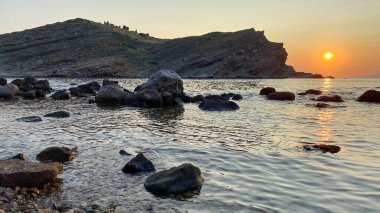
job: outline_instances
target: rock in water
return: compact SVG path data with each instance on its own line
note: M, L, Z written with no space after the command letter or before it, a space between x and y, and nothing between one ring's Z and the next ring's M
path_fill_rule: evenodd
M162 106L164 105L163 99L161 95L157 90L153 89L145 89L138 93L139 97L139 100L144 103L145 103L149 106L155 107Z
M268 95L268 94L276 92L275 88L269 87L267 87L260 90L260 95Z
M269 100L273 100L286 101L291 101L295 100L295 94L290 92L275 92L268 94L267 97Z
M23 160L23 161L27 160L27 155L23 153L19 153L21 154L18 154L12 157L11 159L16 159Z
M63 167L61 164L53 163L42 163L26 162L21 160L15 159L10 160L0 160L0 187L6 187L10 188L21 187L29 187L27 188L36 187L41 187L53 181L57 176L59 174L63 172Z
M187 163L181 165L177 167L174 167L168 170L164 170L156 173L146 179L144 185L146 189L156 195L167 195L172 194L176 195L185 193L191 191L199 191L201 190L204 179L199 168L191 164Z
M17 95L18 95L20 91L19 89L16 85L12 84L8 84L4 86L0 86L0 98L4 98L7 99L12 98Z
M76 149L70 149L66 147L51 147L44 150L37 155L37 159L40 161L45 161L58 162L62 163L73 160L76 156L77 152L76 153Z
M7 79L4 78L0 78L0 86L4 86L7 85Z
M156 90L161 94L166 91L167 92L171 93L174 97L180 97L184 95L183 81L179 75L173 71L167 70L163 70L156 73L146 82L135 89L136 92L140 92L146 89L152 89Z
M69 100L71 96L70 95L67 91L68 90L63 89L65 90L60 90L56 92L51 95L52 99L57 100Z
M344 101L340 96L336 95L332 96L321 96L316 99L316 101L327 102L344 102Z
M38 80L36 83L36 85L34 85L34 89L41 90L47 92L48 92L52 91L52 87L51 89L50 84L48 80Z
M192 96L190 100L191 102L192 103L196 103L200 102L204 100L204 96L202 95L197 95L193 97Z
M323 93L319 90L314 89L310 89L302 93L299 93L299 95L310 95L308 94L315 95L320 95Z
M358 98L357 101L362 102L379 103L380 103L380 91L373 90L369 90L367 91Z
M27 117L18 118L15 120L19 121L26 122L38 122L42 121L41 117L37 116L29 116Z
M232 111L240 109L240 108L235 102L222 100L212 100L206 99L200 103L199 106L200 109L208 111Z
M121 170L125 173L132 173L132 174L136 173L147 172L151 172L156 171L154 164L149 160L141 153L138 154L138 155L125 165L123 169Z
M341 148L340 147L335 145L319 144L313 144L311 145L304 145L304 149L307 151L311 151L318 150L323 152L324 153L329 152L334 154L340 152Z
M59 118L65 118L70 117L70 113L65 111L59 111L51 113L45 115L44 117L48 117Z
M121 99L124 95L125 93L120 87L112 85L106 85L102 87L101 87L96 97L95 98L96 103L113 104L118 104Z

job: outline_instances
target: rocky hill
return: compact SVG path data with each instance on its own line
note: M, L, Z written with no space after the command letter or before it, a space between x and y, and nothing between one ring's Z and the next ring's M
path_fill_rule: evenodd
M306 73L298 73L290 66L286 65L287 54L282 43L276 43L268 41L263 32L251 29L230 33L211 33L201 36L188 37L176 39L158 39L151 36L108 24L103 24L81 19L74 19L28 30L0 35L0 75L4 76L75 77L147 77L160 69L170 69L178 73L185 78L275 78L298 77L318 77L318 76Z

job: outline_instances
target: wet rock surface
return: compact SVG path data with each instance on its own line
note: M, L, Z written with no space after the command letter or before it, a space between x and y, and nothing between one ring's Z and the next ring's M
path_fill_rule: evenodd
M45 117L60 118L65 118L70 117L70 113L65 111L56 111L58 112L49 113L43 116Z
M291 101L295 100L295 96L294 93L288 92L273 92L267 95L267 99L271 100L286 101Z
M227 101L223 99L218 99L220 100L215 99L215 100L206 99L199 104L199 108L206 111L232 111L240 109L240 108L236 103L231 101Z
M76 148L72 149L70 149L66 147L51 147L44 150L37 155L37 159L40 161L47 162L58 162L62 163L73 160L76 156L77 155L77 151Z
M311 145L304 145L303 149L304 148L307 151L322 151L324 153L328 153L326 152L332 153L336 153L340 152L341 148L339 146L326 144L313 144Z
M42 120L42 118L38 116L26 116L28 117L23 117L15 119L18 121L25 122L41 122Z
M70 93L67 90L63 89L65 90L60 90L56 92L51 95L51 98L55 100L69 100L71 97Z
M204 179L199 168L191 164L187 163L179 166L178 167L174 167L168 170L164 170L156 173L146 179L144 185L147 190L156 195L182 194L190 191L194 191L198 192L201 190Z
M26 162L22 160L14 159L9 160L0 160L0 187L14 188L17 187L41 187L51 182L56 178L58 174L63 172L63 168L62 165L54 163L40 163Z
M140 153L123 167L122 171L125 173L136 174L134 173L151 172L156 171L154 164L141 153ZM124 151L123 154L125 154Z
M270 95L268 94L272 93L276 92L275 88L271 87L268 87L261 89L259 94L262 95Z
M376 103L380 103L380 91L373 90L369 90L367 91L358 98L357 101L362 102Z
M344 101L341 97L337 95L332 95L334 96L321 96L314 100L317 100L315 101L328 102L344 102Z

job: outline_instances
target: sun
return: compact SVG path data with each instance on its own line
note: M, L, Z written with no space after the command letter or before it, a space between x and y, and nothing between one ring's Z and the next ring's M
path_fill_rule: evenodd
M334 56L334 54L330 52L326 52L324 55L324 59L327 60L331 60Z

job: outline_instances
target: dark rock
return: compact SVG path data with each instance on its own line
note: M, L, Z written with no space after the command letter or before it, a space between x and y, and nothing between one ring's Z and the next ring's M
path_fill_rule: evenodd
M155 107L163 106L164 103L162 97L158 91L154 89L144 89L144 90L138 93L140 101L146 103L148 106Z
M316 101L327 102L344 102L344 101L340 96L336 95L332 96L321 96L316 99Z
M127 105L127 106L141 108L149 108L149 105L143 102L139 101L134 101L136 102L132 102L132 103Z
M234 97L233 95L232 100L242 100L243 99L242 95L238 94L234 94Z
M229 99L229 97L224 97L220 95L208 95L203 98L207 100L218 101L228 101Z
M204 100L204 96L202 95L197 95L191 98L191 103L195 103L200 102Z
M269 100L274 100L285 101L287 100L291 101L295 100L295 97L294 93L288 92L275 92L268 94L267 97Z
M42 99L46 98L46 95L44 91L42 90L35 90L35 95L38 99Z
M315 107L320 108L325 108L329 107L329 104L323 103L317 103L315 106Z
M48 92L52 91L52 87L51 89L50 84L48 80L38 80L34 86L34 89L41 90L46 91L44 92Z
M148 81L143 84L138 86L135 90L136 92L140 92L146 89L152 89L157 91L162 94L165 91L170 93L174 96L176 97L180 97L184 95L183 82L179 75L173 71L167 70L163 70L154 74Z
M89 99L88 102L89 104L93 104L97 102L93 99Z
M23 161L27 160L27 155L23 153L19 153L21 154L18 154L12 157L11 159L16 159L23 160Z
M111 85L118 86L118 81L114 81L106 79L104 79L102 83L102 85L103 87L107 85Z
M70 149L66 147L51 147L44 150L37 155L37 159L40 161L47 161L58 162L62 163L73 160L76 156L77 152L76 153L76 148L72 149Z
M18 118L15 120L19 121L26 122L38 122L42 121L41 117L37 116L29 116L27 117Z
M174 97L173 105L183 106L184 104L183 100L181 98L177 97L175 99Z
M31 91L34 90L34 86L32 84L28 83L25 83L25 82L20 86L19 87L20 91L25 92Z
M37 84L37 79L33 77L27 77L23 79L23 83L26 84L24 83L28 84L33 85Z
M97 91L101 88L101 84L100 86L99 82L95 81L91 81L93 82L90 82L84 85L87 87L90 87L96 90Z
M319 144L313 144L311 145L304 145L303 149L304 148L307 151L313 151L318 150L323 152L324 153L328 152L332 153L336 153L340 152L341 148L340 147L335 145Z
M62 90L60 90L56 92L51 95L51 98L55 100L69 100L71 96L70 97L70 93L66 92L68 91L64 89Z
M174 96L170 93L166 91L164 91L161 95L163 100L163 104L166 106L172 106L174 103Z
M122 97L126 94L120 87L112 85L106 85L102 87L101 87L96 97L95 96L95 100L97 103L114 104L118 104Z
M119 100L119 104L123 105L128 106L138 107L139 103L143 103L144 102L140 101L140 99L139 95L134 93L130 93L124 92L120 99ZM147 104L144 103L146 106Z
M379 103L380 103L380 91L373 90L369 90L367 91L358 98L357 101L362 102Z
M16 79L14 80L10 83L19 87L21 87L23 84L24 83L23 80L19 79Z
M191 97L185 94L184 95L180 97L184 103L191 103Z
M7 79L4 78L0 78L0 86L4 86L7 85Z
M16 85L12 84L8 84L4 86L0 86L0 98L8 99L12 98L17 95L18 95L20 91L18 87Z
M206 99L200 103L199 108L203 110L210 111L230 111L237 110L240 108L235 102L223 100L210 100Z
M70 117L70 113L65 111L59 111L51 113L45 115L44 117L48 117L59 118L65 118Z
M302 93L297 94L300 95L306 95L310 94L315 95L320 95L323 93L319 90L314 89L310 89Z
M131 154L124 150L120 150L119 153L121 155L131 155Z
M33 90L26 92L22 92L18 95L24 98L25 99L32 100L37 98L36 96L36 92Z
M195 191L199 192L201 190L204 179L199 168L191 164L183 164L177 167L174 167L168 170L164 170L156 173L146 179L144 185L147 190L156 195L168 195L172 194L176 195L185 193L191 191Z
M63 172L63 167L61 164L53 163L42 163L26 162L21 160L15 159L9 160L0 160L0 187L14 188L17 187L29 187L27 188L36 187L41 187L51 182L56 179L57 175Z
M273 88L271 87L267 87L260 90L260 95L270 95L268 94L273 93L277 91Z
M154 164L149 160L141 153L140 153L123 167L122 171L125 173L132 173L132 174L136 173L147 172L151 172L156 171Z

